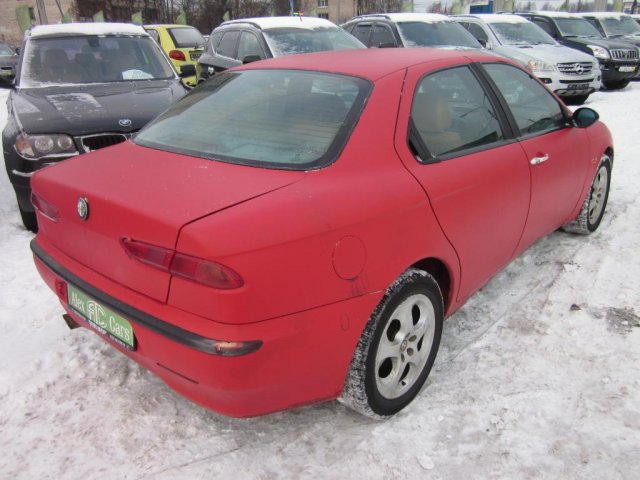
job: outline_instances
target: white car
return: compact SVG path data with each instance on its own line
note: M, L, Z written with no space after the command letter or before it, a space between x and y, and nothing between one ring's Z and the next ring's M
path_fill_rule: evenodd
M513 15L484 14L454 16L453 19L462 25L486 48L496 53L517 61L526 67L533 73L552 91L568 103L581 104L585 102L589 95L601 87L601 73L598 62L593 56L559 44L538 26L521 17Z

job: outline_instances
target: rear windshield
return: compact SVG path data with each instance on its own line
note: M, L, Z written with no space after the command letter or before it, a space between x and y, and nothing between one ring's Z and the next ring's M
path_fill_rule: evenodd
M39 87L61 84L96 83L132 81L175 78L175 73L155 42L149 36L75 36L71 37L39 38L27 42L19 85L24 88Z
M206 42L206 41L200 32L194 28L169 28L169 32L175 44L176 48L203 48Z
M444 21L431 23L425 22L406 22L398 23L398 28L405 47L439 47L448 46L472 48L482 48L478 41L463 27L455 22Z
M368 81L358 78L340 75L288 70L250 70L239 72L230 72L217 75L172 106L141 131L134 140L137 144L162 150L233 163L283 169L304 170L324 166L334 161L340 153L357 121L371 87Z
M598 37L602 37L598 30L586 20L581 18L556 18L555 20L559 29L564 36L573 36Z
M511 45L524 45L547 44L555 44L553 38L546 33L539 27L531 23L520 23L507 22L503 23L491 23L490 25L496 35L502 44Z
M332 28L317 28L313 29L291 28L271 29L263 31L264 36L274 57L297 54L323 51L342 50L365 48L365 46L355 38L340 28L334 27Z

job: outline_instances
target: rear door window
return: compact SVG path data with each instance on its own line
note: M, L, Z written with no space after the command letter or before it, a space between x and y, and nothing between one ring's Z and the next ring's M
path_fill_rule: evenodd
M412 123L430 154L434 157L488 145L504 139L503 133L494 106L476 77L467 66L448 69L426 76L420 83L414 96L411 113Z

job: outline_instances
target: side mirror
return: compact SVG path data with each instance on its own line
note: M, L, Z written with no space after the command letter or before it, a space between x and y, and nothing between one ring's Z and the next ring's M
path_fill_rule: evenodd
M386 42L388 43L383 43L379 44L377 48L395 48L396 46L396 44L392 42Z
M572 119L575 125L579 128L586 128L590 126L596 122L599 118L599 114L594 110L587 107L583 107L576 110L573 115Z
M257 55L253 54L255 55L249 55L245 56L242 60L242 63L245 64L251 63L256 61L260 61L262 58L261 59L260 55Z
M487 45L487 41L484 39L477 39L477 40L481 45L484 48L488 48Z
M197 75L196 74L196 69L194 65L192 64L187 64L180 66L180 70L179 74L180 78L184 78Z

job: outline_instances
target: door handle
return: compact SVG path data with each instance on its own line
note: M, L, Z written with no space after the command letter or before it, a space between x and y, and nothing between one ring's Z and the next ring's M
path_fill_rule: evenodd
M535 157L530 160L530 164L533 165L537 165L546 162L550 158L548 154L543 155L545 156Z

